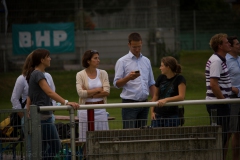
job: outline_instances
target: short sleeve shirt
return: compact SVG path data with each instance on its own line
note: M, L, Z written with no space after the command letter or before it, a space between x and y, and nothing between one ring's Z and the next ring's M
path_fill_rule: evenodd
M50 97L43 91L39 85L39 81L43 79L47 80L46 79L43 73L44 72L37 71L39 70L34 70L31 74L29 82L29 90L28 94L30 98L33 105L42 106L52 106L52 103ZM40 113L44 114L52 114L52 112L46 111Z
M184 83L186 86L186 81L184 77L181 75L177 75L169 79L164 75L160 75L156 81L155 87L156 86L158 90L158 99L162 99L167 97L171 97L175 96L179 94L178 86L182 83ZM154 112L161 116L166 116L177 115L178 113L178 106L165 106L161 107L154 107ZM176 80L175 78L176 76ZM172 82L173 80L173 84Z

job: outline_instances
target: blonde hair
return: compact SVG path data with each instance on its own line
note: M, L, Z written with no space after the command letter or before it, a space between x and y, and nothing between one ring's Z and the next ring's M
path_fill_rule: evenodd
M218 33L220 34L215 34L210 40L209 44L212 49L216 52L218 51L218 45L221 45L223 42L223 38L227 38L227 34L223 33Z

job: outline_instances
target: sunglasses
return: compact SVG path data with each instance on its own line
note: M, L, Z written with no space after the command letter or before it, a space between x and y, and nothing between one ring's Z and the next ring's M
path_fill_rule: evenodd
M91 53L98 53L98 51L96 50L91 50L90 54Z

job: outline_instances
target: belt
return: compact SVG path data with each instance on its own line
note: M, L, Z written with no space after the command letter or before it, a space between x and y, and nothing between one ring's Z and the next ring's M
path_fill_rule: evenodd
M85 102L85 104L104 104L104 103L103 99L102 101L92 102Z
M147 102L147 98L146 100L139 101L130 99L123 99L124 101L133 102Z

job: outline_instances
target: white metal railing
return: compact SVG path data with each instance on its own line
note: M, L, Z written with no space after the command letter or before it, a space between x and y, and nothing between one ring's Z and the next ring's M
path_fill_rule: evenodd
M80 106L79 110L84 109L88 109L107 108L122 108L143 107L147 107L156 106L157 104L157 102L138 102L134 103L118 103L100 104L96 104L80 105ZM192 105L211 104L219 104L228 103L226 104L235 103L240 103L240 98L234 98L230 99L225 99L207 100L188 100L173 102L169 102L164 105L165 106L170 106L187 105ZM41 106L40 109L40 111L59 110L69 110L73 107L69 106Z
M38 107L36 106L38 111L61 110L69 110L70 121L71 127L71 137L70 142L71 140L71 146L72 150L71 155L72 160L74 160L76 159L75 154L76 156L75 145L75 122L74 117L75 117L73 108L70 106L65 106L67 105L63 106L44 106ZM156 106L157 104L157 102L137 102L135 103L116 103L104 104L80 105L80 106L79 110L84 109L88 109L107 108L123 108L142 107L147 107ZM188 105L192 105L211 104L223 104L240 103L240 98L234 98L230 99L226 99L206 100L188 100L173 102L166 103L164 106L171 106ZM31 106L30 109L32 108ZM32 115L32 110L31 113Z

